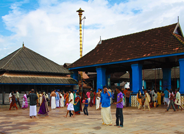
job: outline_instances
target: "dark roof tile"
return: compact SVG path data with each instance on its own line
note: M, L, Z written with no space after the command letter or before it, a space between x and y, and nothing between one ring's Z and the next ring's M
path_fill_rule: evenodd
M48 73L53 73L66 74L70 74L70 72L65 68L46 58L31 50L25 47L22 47L9 55L0 60L0 70L10 71L27 72L31 72Z
M184 38L181 36L173 33L175 28L178 24L173 24L168 26L147 30L145 31L132 34L118 37L105 40L102 40L102 43L97 45L96 47L84 56L76 61L68 67L71 68L85 66L90 65L106 63L120 61L128 60L138 58L153 56L161 55L170 54L181 52L184 52Z

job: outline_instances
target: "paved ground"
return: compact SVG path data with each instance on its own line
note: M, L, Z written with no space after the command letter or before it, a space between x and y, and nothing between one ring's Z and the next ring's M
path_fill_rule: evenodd
M13 134L20 133L18 134L28 133L43 134L41 133L48 134L46 133L55 134L96 134L119 134L123 133L140 134L140 133L145 134L174 134L172 133L179 134L184 134L184 111L173 112L173 109L166 113L164 108L152 108L151 111L146 111L138 110L135 108L124 108L124 128L118 128L114 126L105 126L101 124L101 115L100 111L95 111L95 107L89 108L89 116L84 116L82 112L81 115L76 116L76 118L64 118L63 115L65 116L66 108L62 108L49 111L49 117L40 116L35 119L29 119L29 109L23 110L22 109L9 111L7 106L0 105L0 134L13 133ZM112 107L113 125L115 125L115 106Z

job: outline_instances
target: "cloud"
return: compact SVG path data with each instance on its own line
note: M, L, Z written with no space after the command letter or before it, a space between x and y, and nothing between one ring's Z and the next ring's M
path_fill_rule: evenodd
M26 12L23 7L23 4L30 1L24 1L20 3L14 3L11 7L11 11L6 15L2 17L7 29L14 33L9 36L0 35L0 44L3 44L4 49L0 49L0 58L2 58L16 49L20 48L23 41L25 42L25 46L54 61L59 64L62 64L66 62L73 62L79 58L79 46L78 15L75 11L80 8L80 7L85 10L84 15L86 17L84 29L84 34L83 55L93 49L97 44L100 39L100 36L102 36L102 40L105 39L123 35L132 33L153 28L171 24L177 22L177 16L180 16L180 23L183 30L184 28L184 9L182 5L184 5L184 1L182 0L172 1L174 0L131 0L124 2L115 2L104 0L75 1L73 0L69 1L49 0L40 0L38 8L37 9Z

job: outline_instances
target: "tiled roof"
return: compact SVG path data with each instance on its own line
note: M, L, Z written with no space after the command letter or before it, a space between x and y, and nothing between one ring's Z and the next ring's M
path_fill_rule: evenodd
M19 74L10 74L4 73L6 74L0 75L0 84L61 84L59 85L66 84L64 85L71 84L78 84L76 80L75 80L70 77L57 76L45 75L35 75Z
M9 71L24 72L28 72L45 73L54 73L65 74L69 74L71 73L67 69L48 59L33 51L25 47L23 47L15 51L9 55L0 60L0 71Z
M143 70L142 73L142 78L145 80L152 80L159 79L163 79L163 76L162 69L155 69L157 70L149 69L145 69L147 70ZM171 71L171 78L173 79L178 78L176 79L180 78L180 72L179 68L172 68ZM119 78L125 79L127 79L125 80L129 79L129 73L127 73L123 75Z
M102 43L97 45L94 49L81 58L74 62L70 67L71 68L84 66L98 64L114 62L118 61L122 61L139 58L145 57L162 55L169 54L184 52L184 38L181 36L174 33L173 32L178 23L166 26L148 30L128 35L118 37L105 40L102 40Z

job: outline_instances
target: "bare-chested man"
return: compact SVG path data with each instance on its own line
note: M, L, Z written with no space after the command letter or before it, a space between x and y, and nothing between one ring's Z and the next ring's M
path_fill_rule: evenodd
M100 101L101 93L99 88L98 91L96 94L96 110L99 110L100 108Z

